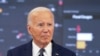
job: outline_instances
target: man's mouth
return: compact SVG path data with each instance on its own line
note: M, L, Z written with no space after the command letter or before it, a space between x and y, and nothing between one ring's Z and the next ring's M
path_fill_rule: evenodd
M42 37L49 37L49 35L42 35Z

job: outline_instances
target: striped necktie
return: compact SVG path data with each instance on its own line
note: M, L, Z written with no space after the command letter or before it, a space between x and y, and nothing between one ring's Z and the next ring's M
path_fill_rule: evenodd
M46 49L41 48L39 52L40 53L39 56L44 56L43 53L45 50Z

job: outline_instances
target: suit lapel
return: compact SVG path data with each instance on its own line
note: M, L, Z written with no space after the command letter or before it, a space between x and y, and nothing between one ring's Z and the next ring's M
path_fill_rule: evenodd
M61 56L59 54L59 50L57 46L57 44L55 44L52 40L52 56Z
M32 41L31 41L26 45L25 54L24 52L25 55L23 56L32 56Z

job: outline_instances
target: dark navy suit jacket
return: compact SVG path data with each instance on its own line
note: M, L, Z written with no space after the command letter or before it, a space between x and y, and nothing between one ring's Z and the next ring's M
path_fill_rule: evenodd
M15 48L8 51L7 56L32 56L32 41L31 41L28 43ZM52 41L52 47L53 45L52 52L52 56L76 56L74 52L70 51L70 50L60 46L60 45L57 44Z

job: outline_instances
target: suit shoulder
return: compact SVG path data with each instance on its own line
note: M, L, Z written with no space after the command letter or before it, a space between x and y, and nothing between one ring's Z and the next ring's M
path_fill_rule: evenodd
M7 55L8 56L24 56L24 53L28 53L26 51L31 51L32 46L32 42L28 42L28 43L21 45L13 49L8 50ZM30 53L32 52L28 52Z
M27 47L28 46L32 44L29 42L24 44L23 44L19 46L9 50L10 51L16 51L14 52L18 51L16 52L20 51L19 52L22 50L25 50Z
M27 44L22 44L24 45L21 45L10 50L19 50L24 48Z
M76 56L76 54L74 52L67 48L61 46L57 44L56 45L57 50L58 49L60 53L71 56Z

